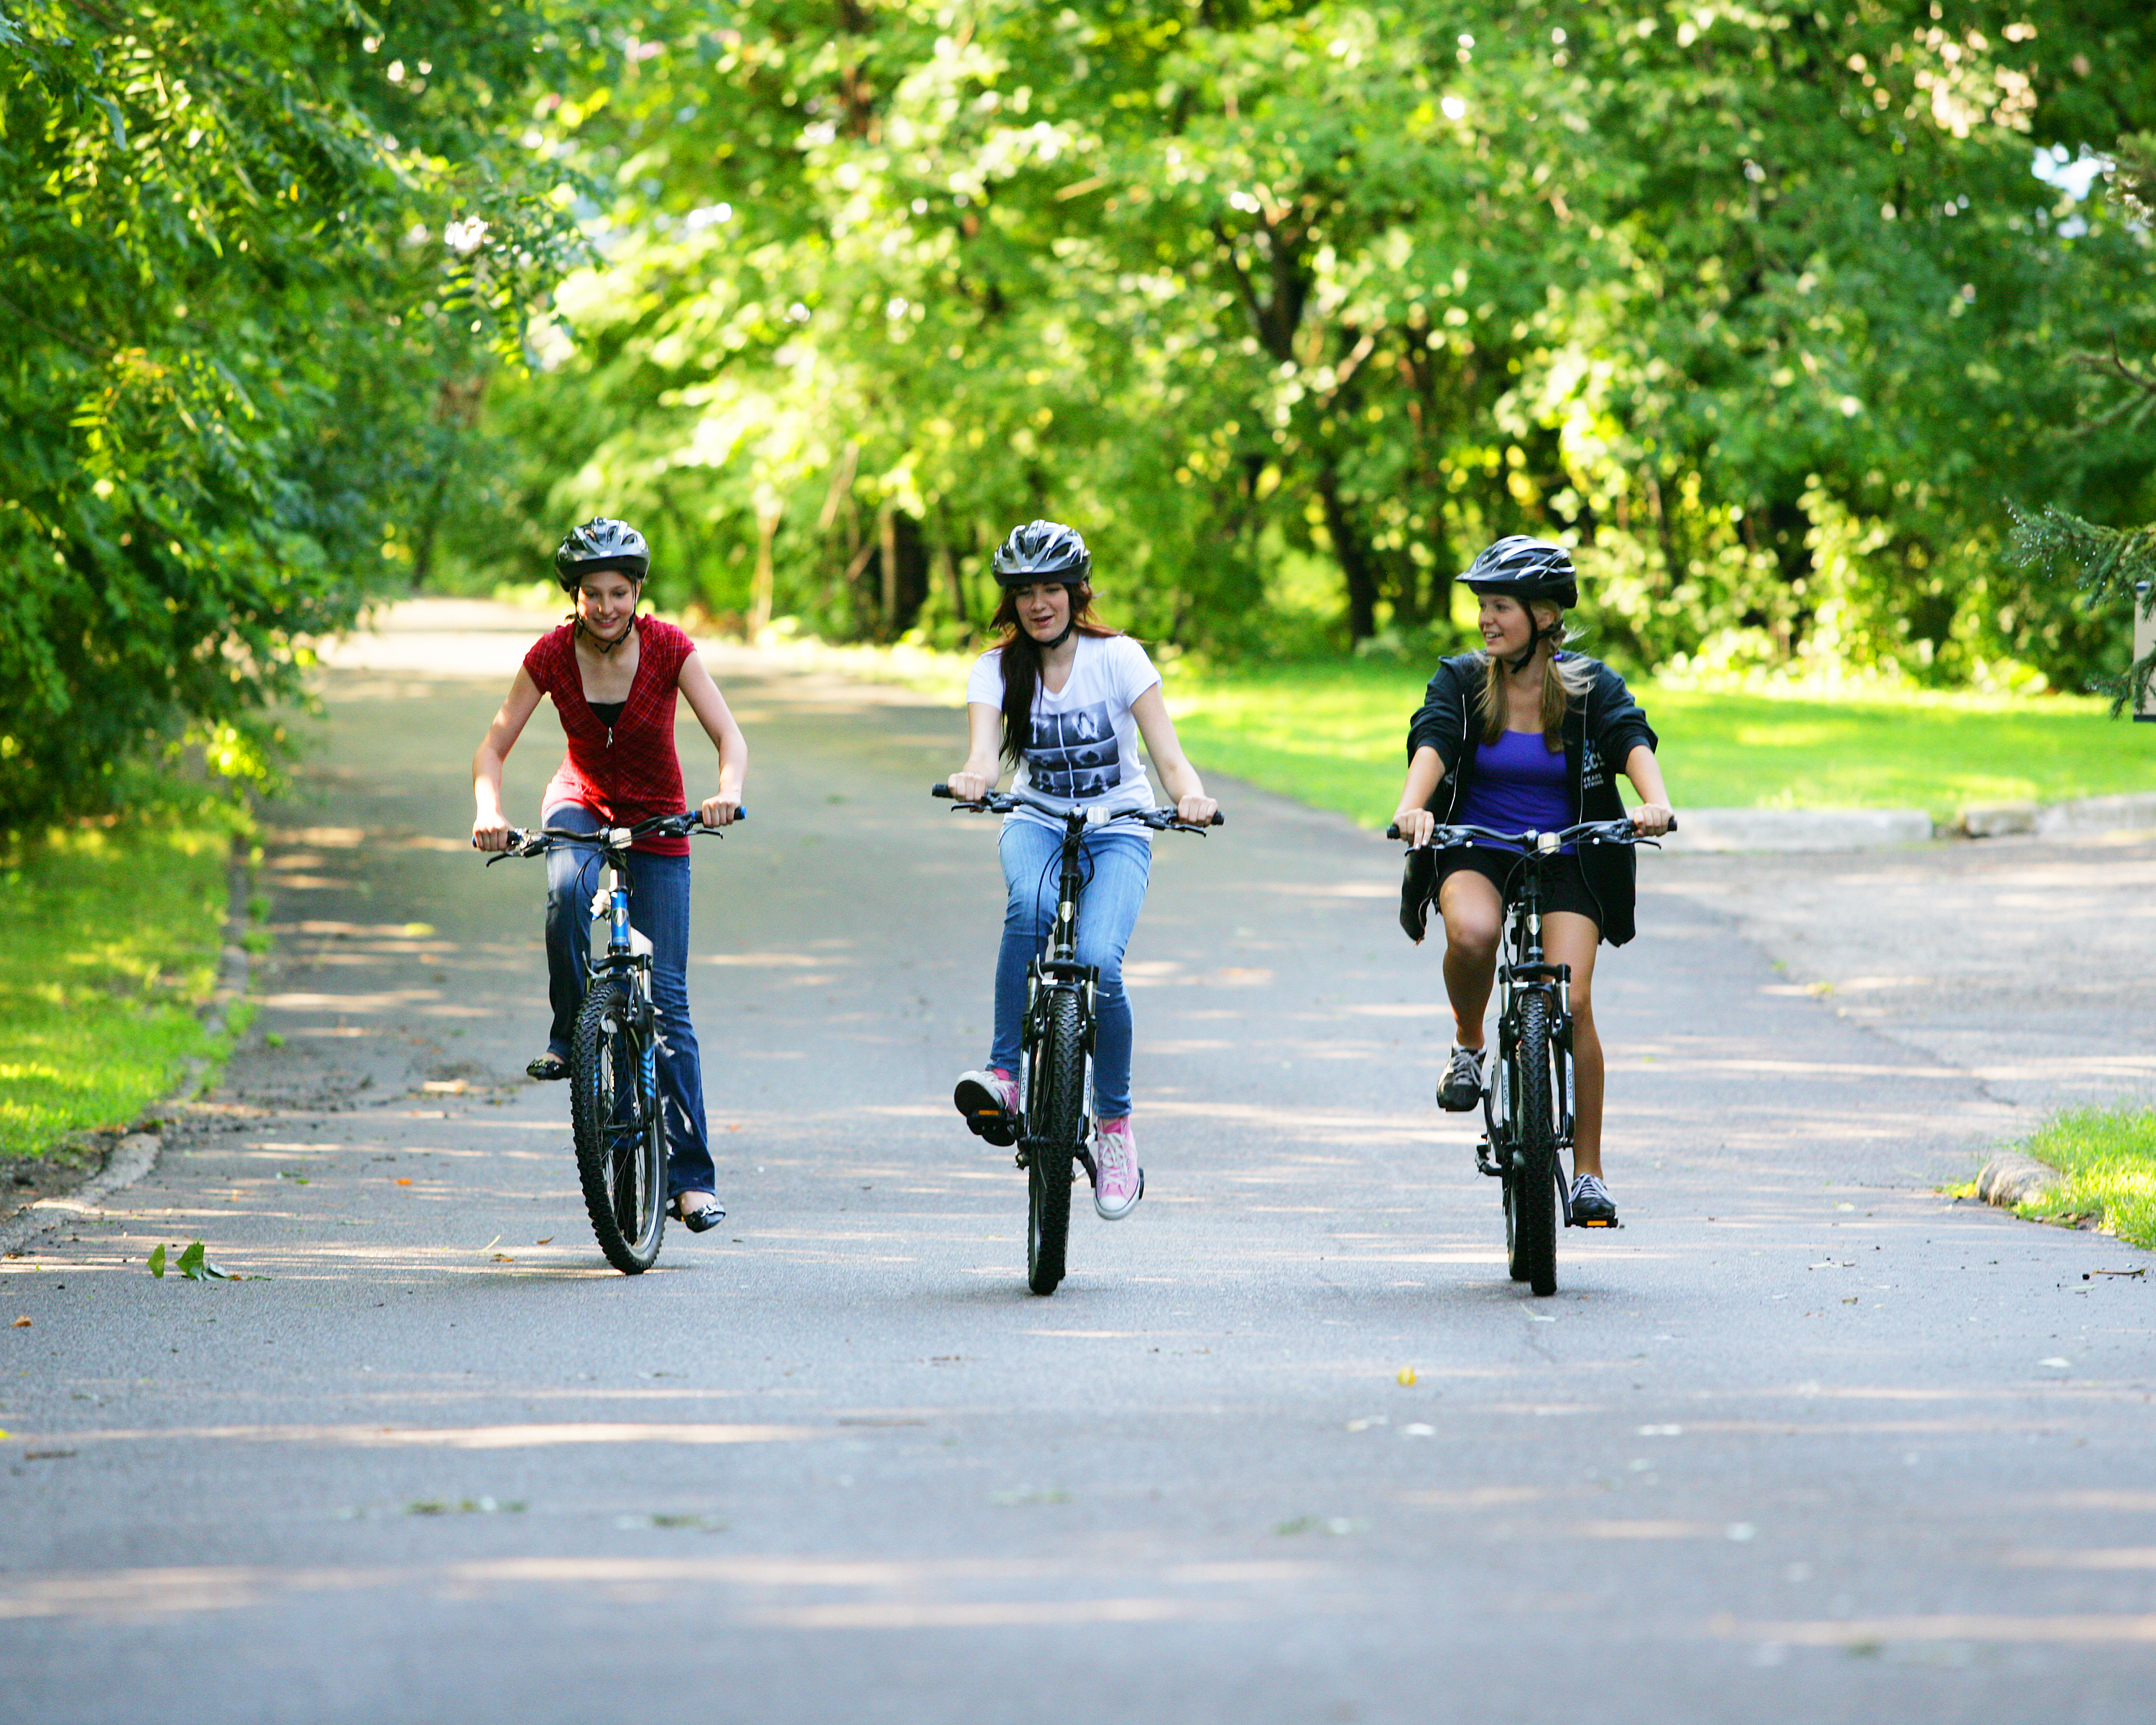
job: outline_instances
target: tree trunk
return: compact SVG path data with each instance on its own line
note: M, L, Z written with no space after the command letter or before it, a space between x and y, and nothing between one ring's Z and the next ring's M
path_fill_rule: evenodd
M1351 636L1358 642L1376 634L1375 610L1378 594L1369 553L1339 494L1337 475L1333 462L1328 456L1320 471L1317 486L1323 506L1326 525L1346 582Z

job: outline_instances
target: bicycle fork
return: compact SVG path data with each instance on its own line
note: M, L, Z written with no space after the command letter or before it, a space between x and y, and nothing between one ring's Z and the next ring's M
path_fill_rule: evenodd
M1081 1096L1091 1096L1091 1064L1095 1045L1098 967L1079 965L1059 941L1058 950L1048 957L1036 957L1028 969L1028 993L1022 1044L1025 1059L1027 1083L1022 1092L1022 1103L1030 1103L1034 1074L1050 1023L1050 1003L1058 995L1075 992L1080 1010L1081 1066ZM1016 1166L1029 1168L1034 1151L1055 1147L1029 1135L1023 1106L1017 1123ZM1091 1118L1081 1114L1075 1153L1091 1178L1097 1177L1093 1159L1086 1142L1091 1128Z
M1573 1215L1568 1187L1563 1177L1564 1157L1573 1149L1576 1128L1576 1083L1573 1055L1573 1022L1569 1008L1569 966L1535 962L1501 966L1498 1055L1483 1096L1486 1136L1476 1147L1477 1168L1484 1175L1502 1178L1517 1152L1512 1130L1518 1111L1511 1087L1517 1053L1516 999L1528 990L1541 994L1549 1005L1549 1048L1553 1066L1554 1134L1559 1199L1566 1226L1606 1225L1576 1222Z

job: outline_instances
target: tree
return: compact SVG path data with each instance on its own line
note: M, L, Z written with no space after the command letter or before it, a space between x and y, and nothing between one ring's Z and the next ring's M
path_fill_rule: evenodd
M2061 561L2075 567L2088 610L2138 603L2143 618L2156 615L2156 521L2128 529L2095 524L2051 506L2034 517L2009 504L2015 525L2008 551L2013 562L2052 577ZM2118 427L2142 429L2156 413L2156 368L2148 351L2130 358L2123 351L2121 336L2115 331L2108 352L2080 352L2071 356L2073 365L2126 390L2078 429L2082 435L2112 434ZM2145 233L2156 216L2156 135L2143 134L2119 140L2108 172L2121 203ZM2131 705L2138 711L2146 706L2152 678L2156 678L2156 649L2133 660L2124 676L2098 680L2113 695L2113 717Z
M2066 675L2101 644L2089 619L1999 563L1995 498L2033 480L2072 507L2118 505L2145 483L2152 447L2139 431L2100 453L2061 447L2076 392L2045 362L2063 335L2115 323L2148 285L2146 239L2098 210L2071 215L2028 171L2033 144L2156 110L2156 23L2075 8L1851 0L1830 13L1794 6L1305 4L1282 0L1088 0L1066 7L751 1L716 21L701 7L647 4L635 14L634 74L603 90L563 85L549 120L563 150L613 190L603 217L607 264L564 288L557 369L505 390L495 423L532 452L506 501L533 551L571 514L601 506L649 512L675 554L660 578L721 611L790 610L819 627L886 636L919 619L955 634L979 615L979 553L1011 521L1050 511L1085 525L1125 618L1218 649L1259 646L1275 624L1257 597L1329 567L1345 636L1449 629L1449 573L1497 533L1532 530L1580 545L1604 640L1635 660L1872 661L1948 679L2018 661Z
M578 241L552 200L563 176L504 135L535 62L565 64L589 45L557 33L538 9L472 0L399 6L388 25L349 3L259 6L237 0L151 0L121 8L85 0L9 0L0 34L0 827L96 806L121 793L131 763L190 737L231 773L259 768L270 736L264 706L295 693L305 639L351 623L366 598L425 551L427 505L492 356L517 352L522 305Z

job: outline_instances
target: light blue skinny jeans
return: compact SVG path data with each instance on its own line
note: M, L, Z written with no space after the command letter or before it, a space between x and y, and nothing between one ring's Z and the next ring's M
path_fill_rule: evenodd
M669 1196L715 1191L716 1173L709 1144L698 1042L690 1015L685 972L690 942L690 858L631 851L629 870L631 923L653 942L652 983L658 1039L655 1060L663 1123L669 1149ZM604 880L603 859L596 847L559 845L549 852L546 936L552 1014L548 1050L565 1060L587 985L593 894ZM595 832L606 824L594 811L582 805L564 803L545 811L545 824Z
M1129 1115L1132 1019L1122 979L1122 960L1149 883L1152 847L1142 831L1089 829L1081 843L1088 881L1079 905L1077 962L1098 968L1093 1076L1096 1117L1115 1120ZM1054 922L1062 839L1060 832L1024 819L1011 819L1002 829L999 851L1009 898L995 978L993 1040L988 1065L1018 1075L1029 964L1045 950Z

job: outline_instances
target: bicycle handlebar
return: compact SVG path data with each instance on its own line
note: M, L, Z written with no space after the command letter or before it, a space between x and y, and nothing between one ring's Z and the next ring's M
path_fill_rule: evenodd
M508 857L527 857L542 854L557 844L582 844L603 847L611 843L613 833L625 832L630 839L654 834L666 836L723 835L725 829L706 825L696 811L685 811L676 814L649 817L626 828L604 827L588 832L555 827L510 828L508 848L488 858L487 866ZM737 807L733 819L736 824L747 818L746 807Z
M1203 826L1183 821L1173 807L1151 810L1124 810L1099 816L1076 805L1058 803L1014 788L1008 793L992 790L978 802L963 802L956 798L947 783L938 783L931 787L931 796L957 803L957 810L1009 814L1023 805L1067 821L1075 814L1083 814L1087 824L1104 824L1110 821L1127 819L1137 820L1156 830L1173 829L1202 834ZM1224 826L1224 816L1217 809L1205 825Z
M1652 844L1656 840L1640 834L1630 818L1610 821L1582 823L1553 833L1505 833L1473 825L1440 825L1434 829L1427 849L1439 850L1464 847L1479 839L1502 845L1525 852L1543 848L1551 848L1584 839L1588 843ZM1385 837L1396 840L1403 837L1396 824L1388 825ZM1666 831L1676 832L1679 823L1673 814Z

